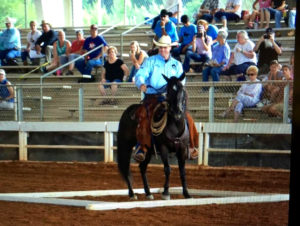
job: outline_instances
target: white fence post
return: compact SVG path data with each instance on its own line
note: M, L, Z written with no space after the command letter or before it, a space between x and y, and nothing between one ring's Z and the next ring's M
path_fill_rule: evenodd
M22 161L26 161L28 160L27 147L27 132L23 131L19 131L19 160Z
M198 159L198 165L202 165L203 163L203 146L204 142L202 127L202 123L199 123L199 145L198 150L199 148Z
M208 166L208 162L209 154L208 150L209 146L209 134L207 133L205 133L204 149L204 165L207 166Z

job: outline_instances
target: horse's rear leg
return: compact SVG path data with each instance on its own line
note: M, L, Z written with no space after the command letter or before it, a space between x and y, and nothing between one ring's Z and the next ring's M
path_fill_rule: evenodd
M178 163L180 176L181 182L182 183L183 195L186 198L191 198L191 197L188 192L186 181L185 164L185 155L183 154L177 154Z
M169 185L169 178L171 170L168 160L168 152L166 149L165 151L161 151L161 158L164 165L164 166L165 179L164 190L162 194L162 199L166 200L170 200Z
M145 160L142 162L141 162L139 166L143 182L144 186L144 190L146 195L146 198L151 200L154 199L153 195L151 194L150 189L148 183L146 172L147 171L147 167L151 159L151 153L147 152Z

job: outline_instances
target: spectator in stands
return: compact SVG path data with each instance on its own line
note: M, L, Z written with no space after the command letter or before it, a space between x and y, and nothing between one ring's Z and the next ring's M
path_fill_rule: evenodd
M137 72L144 61L148 56L146 52L143 50L141 48L138 42L136 41L132 41L130 45L130 50L129 55L133 65L132 66L128 80L128 82L130 82L134 81L134 77Z
M256 65L256 60L257 62L255 51L254 53L253 49L255 45L249 38L247 32L243 30L237 32L237 42L238 42L235 46L231 54L229 62L223 69L223 71L219 74L228 76L228 79L231 80L231 75L239 75L237 79L237 81L246 81L245 76L247 68L252 65Z
M171 39L175 46L176 42L177 44L179 40L175 24L171 21L170 22L169 16L167 10L163 9L160 14L160 20L158 20L154 29L155 34L154 39L156 41L164 35L168 35ZM152 51L151 49L148 53L149 56L154 55L158 53L158 49L154 50L155 46L154 42L153 44Z
M210 74L212 77L213 81L219 81L219 75L222 70L228 63L230 56L230 48L226 40L228 35L228 33L224 30L219 30L217 40L218 43L214 46L212 48L212 59L208 62L208 66L204 69L202 74L203 82L207 82Z
M214 43L216 42L216 39L218 35L218 31L219 31L217 27L215 25L211 24L210 24L205 20L201 19L197 21L197 26L202 25L203 25L207 35L211 37Z
M145 156L148 149L147 147L151 147L150 123L149 122L154 110L158 103L164 100L165 86L167 82L162 78L162 73L169 78L173 76L180 77L183 71L181 63L171 57L170 53L172 44L171 38L168 36L162 36L158 41L154 40L153 41L159 48L159 54L149 57L140 68L136 75L135 84L141 91L145 93L145 97L140 108L137 110L136 114L139 124L137 127L137 140L138 144L135 151L134 157L136 161L141 162L145 160ZM186 111L186 115L190 136L190 143L189 156L193 159L197 158L199 152L194 148L198 147L198 133L193 120L189 113ZM185 85L185 79L181 82Z
M18 65L15 58L21 56L21 45L20 34L19 30L14 27L15 19L8 17L6 17L5 22L6 28L2 33L0 39L0 44L1 48L0 53L0 65Z
M197 15L196 14L196 19L195 23L197 23L198 20L201 19L208 21L210 23L211 23L214 17L214 15L219 8L219 0L204 0L201 6Z
M289 33L288 31L288 36L295 36L296 20L296 12L297 14L296 7L296 2L298 1L294 0L289 0L285 1L287 2L289 9L288 14L287 12L288 26L292 29Z
M37 54L41 54L41 53L46 55L46 60L47 62L51 62L51 59L53 47L54 42L57 41L57 35L55 31L51 29L51 27L50 23L49 23L44 20L42 20L42 24L41 24L43 32L41 36L38 39L35 44Z
M38 56L36 52L35 45L35 44L37 40L41 35L42 33L38 30L37 29L35 20L30 22L30 27L31 31L27 34L27 44L26 49L23 50L21 54L21 57L24 65L28 65L27 57L28 59L29 57L32 62L33 60L33 58L39 58L43 56L43 55Z
M46 67L42 67L41 69L43 73L45 73L54 69L59 66L64 64L68 62L69 56L71 49L71 42L65 39L65 34L63 30L59 30L58 33L58 40L54 42L53 47L53 59L50 65ZM59 69L56 73L58 76L62 74L60 70ZM67 66L70 67L70 66L71 65Z
M240 89L238 90L237 95L227 110L220 114L220 117L227 117L230 112L234 110L234 122L237 122L242 111L244 107L254 107L259 102L261 93L262 91L262 85L257 78L258 72L258 68L255 66L250 66L247 70L247 74L249 78L250 83L246 83L242 85Z
M69 57L69 61L71 61L80 56L85 52L83 50L84 40L85 42L83 30L77 30L76 33L76 40L73 41L71 45L71 51ZM70 64L68 72L67 71L66 75L72 75L74 74L73 71L75 63L71 63L73 64Z
M192 59L197 62L202 62L204 63L211 59L212 55L211 48L212 42L212 38L206 34L204 27L205 26L199 25L197 28L198 33L196 39L193 43L192 50L188 50L186 53L183 65L183 69L185 72L189 72L190 68L190 60Z
M122 60L117 58L117 48L113 46L109 46L107 52L108 56L101 74L101 81L99 85L99 89L102 96L106 96L106 93L104 83L112 83L110 87L111 87L112 96L115 96L118 87L117 83L121 83L122 81L126 81L129 74L129 70L127 66ZM104 101L103 100L102 104L116 104L115 100L112 100L108 99Z
M181 16L183 12L182 4L182 0L166 0L164 5L165 7L163 8L168 9L168 11L172 13L173 14L169 17L177 18L181 18ZM174 6L170 8L169 8L170 6Z
M6 78L6 74L4 70L2 69L0 69L0 109L13 109L14 107L14 90L10 83Z
M82 74L87 75L91 75L91 79L87 81L94 81L95 79L91 74L93 67L97 66L101 66L103 63L101 58L106 51L107 47L107 44L105 40L102 36L98 35L98 30L97 26L94 24L90 26L90 32L91 36L87 38L84 42L83 50L84 52L85 53L94 49L102 45L103 45L103 49L102 47L87 55L86 55L84 59L79 59L75 64L76 67ZM86 80L82 80L78 82L83 82Z
M272 102L276 102L277 97L278 99L278 94L280 90L280 88L278 84L274 83L267 83L264 87L264 96ZM265 78L264 80L272 81L277 80L282 80L282 76L283 77L281 70L280 72L280 65L277 60L273 60L270 64L270 71L266 80Z
M260 16L260 24L259 28L261 29L263 28L267 28L269 27L270 17L270 13L268 9L271 5L271 0L255 0L255 1L253 4L253 12L250 18L248 26L251 28L253 28L253 22L258 15ZM259 4L259 11L256 10L255 5L258 4ZM266 22L266 24L264 27L264 22Z
M245 24L248 29L254 29L254 25L257 18L258 16L259 18L259 10L257 10L257 6L258 0L253 1L252 10L251 15L249 11L250 10L246 10L242 11L242 18Z
M275 26L276 28L280 28L281 26L281 21L284 11L285 13L286 7L286 1L284 0L271 0L271 7L268 8L268 9L270 12L271 16L275 17Z
M275 100L270 104L263 107L262 110L262 111L266 113L270 116L274 116L283 117L283 113L284 103L283 104L284 98L284 88L286 84L284 83L282 84L280 84L280 89L279 94ZM293 81L293 79L291 75L291 67L287 65L283 65L282 68L283 74L283 78L281 79L288 81ZM293 98L293 82L289 82L289 98L288 103L291 107L292 104Z
M260 73L260 74L264 74L268 73L270 65L270 62L274 60L278 60L278 56L281 55L282 51L281 45L279 42L275 41L275 34L272 28L267 28L265 34L260 37L254 48L254 50L259 56L258 61L258 65Z
M196 37L197 29L196 25L190 23L189 19L187 15L183 15L181 18L181 23L182 21L183 25L180 30L179 35L179 47L174 48L172 51L172 56L180 61L181 61L180 56L180 54L184 54L188 51L186 50L192 50L192 47Z
M224 29L227 29L227 20L233 21L237 21L241 19L242 5L242 0L227 0L226 7L227 8L223 9L222 8L217 12L215 14L213 23L215 21L221 21Z

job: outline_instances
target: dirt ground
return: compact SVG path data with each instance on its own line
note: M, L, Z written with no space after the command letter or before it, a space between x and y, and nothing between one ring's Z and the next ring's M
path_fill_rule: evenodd
M264 203L256 204L204 205L200 206L156 208L146 209L139 208L126 210L100 211L90 211L83 208L59 206L43 204L35 204L0 201L0 225L179 225L281 225L288 225L288 212L289 202ZM120 176L115 163L108 164L100 163L77 163L17 162L0 162L0 193L25 192L79 191L84 190L126 189L126 186ZM187 166L187 182L189 188L200 189L243 191L267 193L289 193L289 182L290 170L279 170L255 168L230 167L222 168ZM148 172L149 183L151 187L162 187L164 182L164 175L162 165L150 165ZM134 188L143 188L137 165L132 165ZM172 166L170 186L181 186L177 166ZM117 201L119 197L115 197L113 201Z

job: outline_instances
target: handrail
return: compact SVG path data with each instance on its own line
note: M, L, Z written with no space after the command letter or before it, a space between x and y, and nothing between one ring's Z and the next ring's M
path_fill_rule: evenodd
M121 58L123 58L123 36L139 27L149 21L155 18L157 15L150 18L147 19L131 28L126 31L122 32L120 35L120 39L121 51L120 49ZM179 9L179 5L180 4L176 3L171 6L166 9L168 10L174 7L175 6L177 6ZM179 19L178 20L179 22Z

